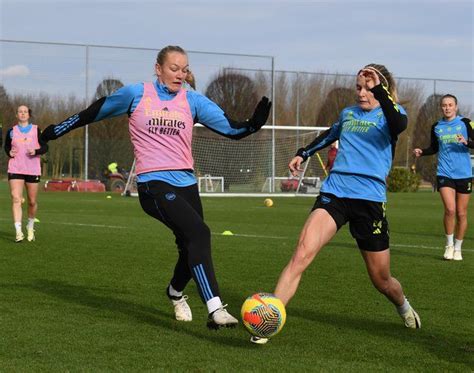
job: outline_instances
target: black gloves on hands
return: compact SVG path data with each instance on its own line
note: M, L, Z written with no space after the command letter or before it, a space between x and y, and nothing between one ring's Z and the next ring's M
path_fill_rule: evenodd
M251 132L255 132L259 130L266 122L268 118L272 104L267 97L263 96L257 105L253 114L251 118L247 122Z

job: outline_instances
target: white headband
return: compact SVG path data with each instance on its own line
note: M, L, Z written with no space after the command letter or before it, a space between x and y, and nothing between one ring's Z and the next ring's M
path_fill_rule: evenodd
M387 88L389 87L389 84L387 79L380 71L375 68L371 66L367 66L363 68L372 70L377 73L377 75L383 79L385 83Z

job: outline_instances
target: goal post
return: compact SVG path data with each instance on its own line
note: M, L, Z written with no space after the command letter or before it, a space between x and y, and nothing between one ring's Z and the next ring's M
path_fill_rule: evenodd
M317 194L322 181L325 177L324 164L327 160L327 153L326 149L308 160L304 165L304 172L297 178L292 177L288 171L288 163L294 156L298 149L309 144L328 127L265 126L257 133L237 141L226 138L213 132L198 123L193 130L193 141L192 145L194 162L194 169L200 193L207 195L256 195L269 194L292 195ZM135 172L132 168L124 195L135 195L136 189Z

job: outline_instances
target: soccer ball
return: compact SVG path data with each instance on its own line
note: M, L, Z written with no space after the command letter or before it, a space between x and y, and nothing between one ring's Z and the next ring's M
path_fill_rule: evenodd
M244 302L241 309L241 315L244 325L251 334L263 338L268 338L273 336L280 332L284 325L286 320L286 311L284 306L280 299L269 293L257 293L247 298Z
M267 207L272 207L273 205L273 200L269 198L268 198L264 200L264 205Z

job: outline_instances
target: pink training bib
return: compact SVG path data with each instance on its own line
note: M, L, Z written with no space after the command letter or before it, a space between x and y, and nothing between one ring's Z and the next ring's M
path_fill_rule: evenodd
M136 160L136 170L137 174L163 170L170 170L193 169L193 162L191 146L193 126L194 124L185 89L181 89L171 101L160 101L153 83L144 83L144 95L129 119L129 130Z
M12 150L16 151L16 155L12 158L9 159L8 166L8 173L11 173L36 176L41 175L41 165L40 156L38 155L31 156L28 151L32 149L39 149L38 134L38 130L36 125L32 125L32 127L28 133L22 133L20 130L18 125L15 125L12 130Z

